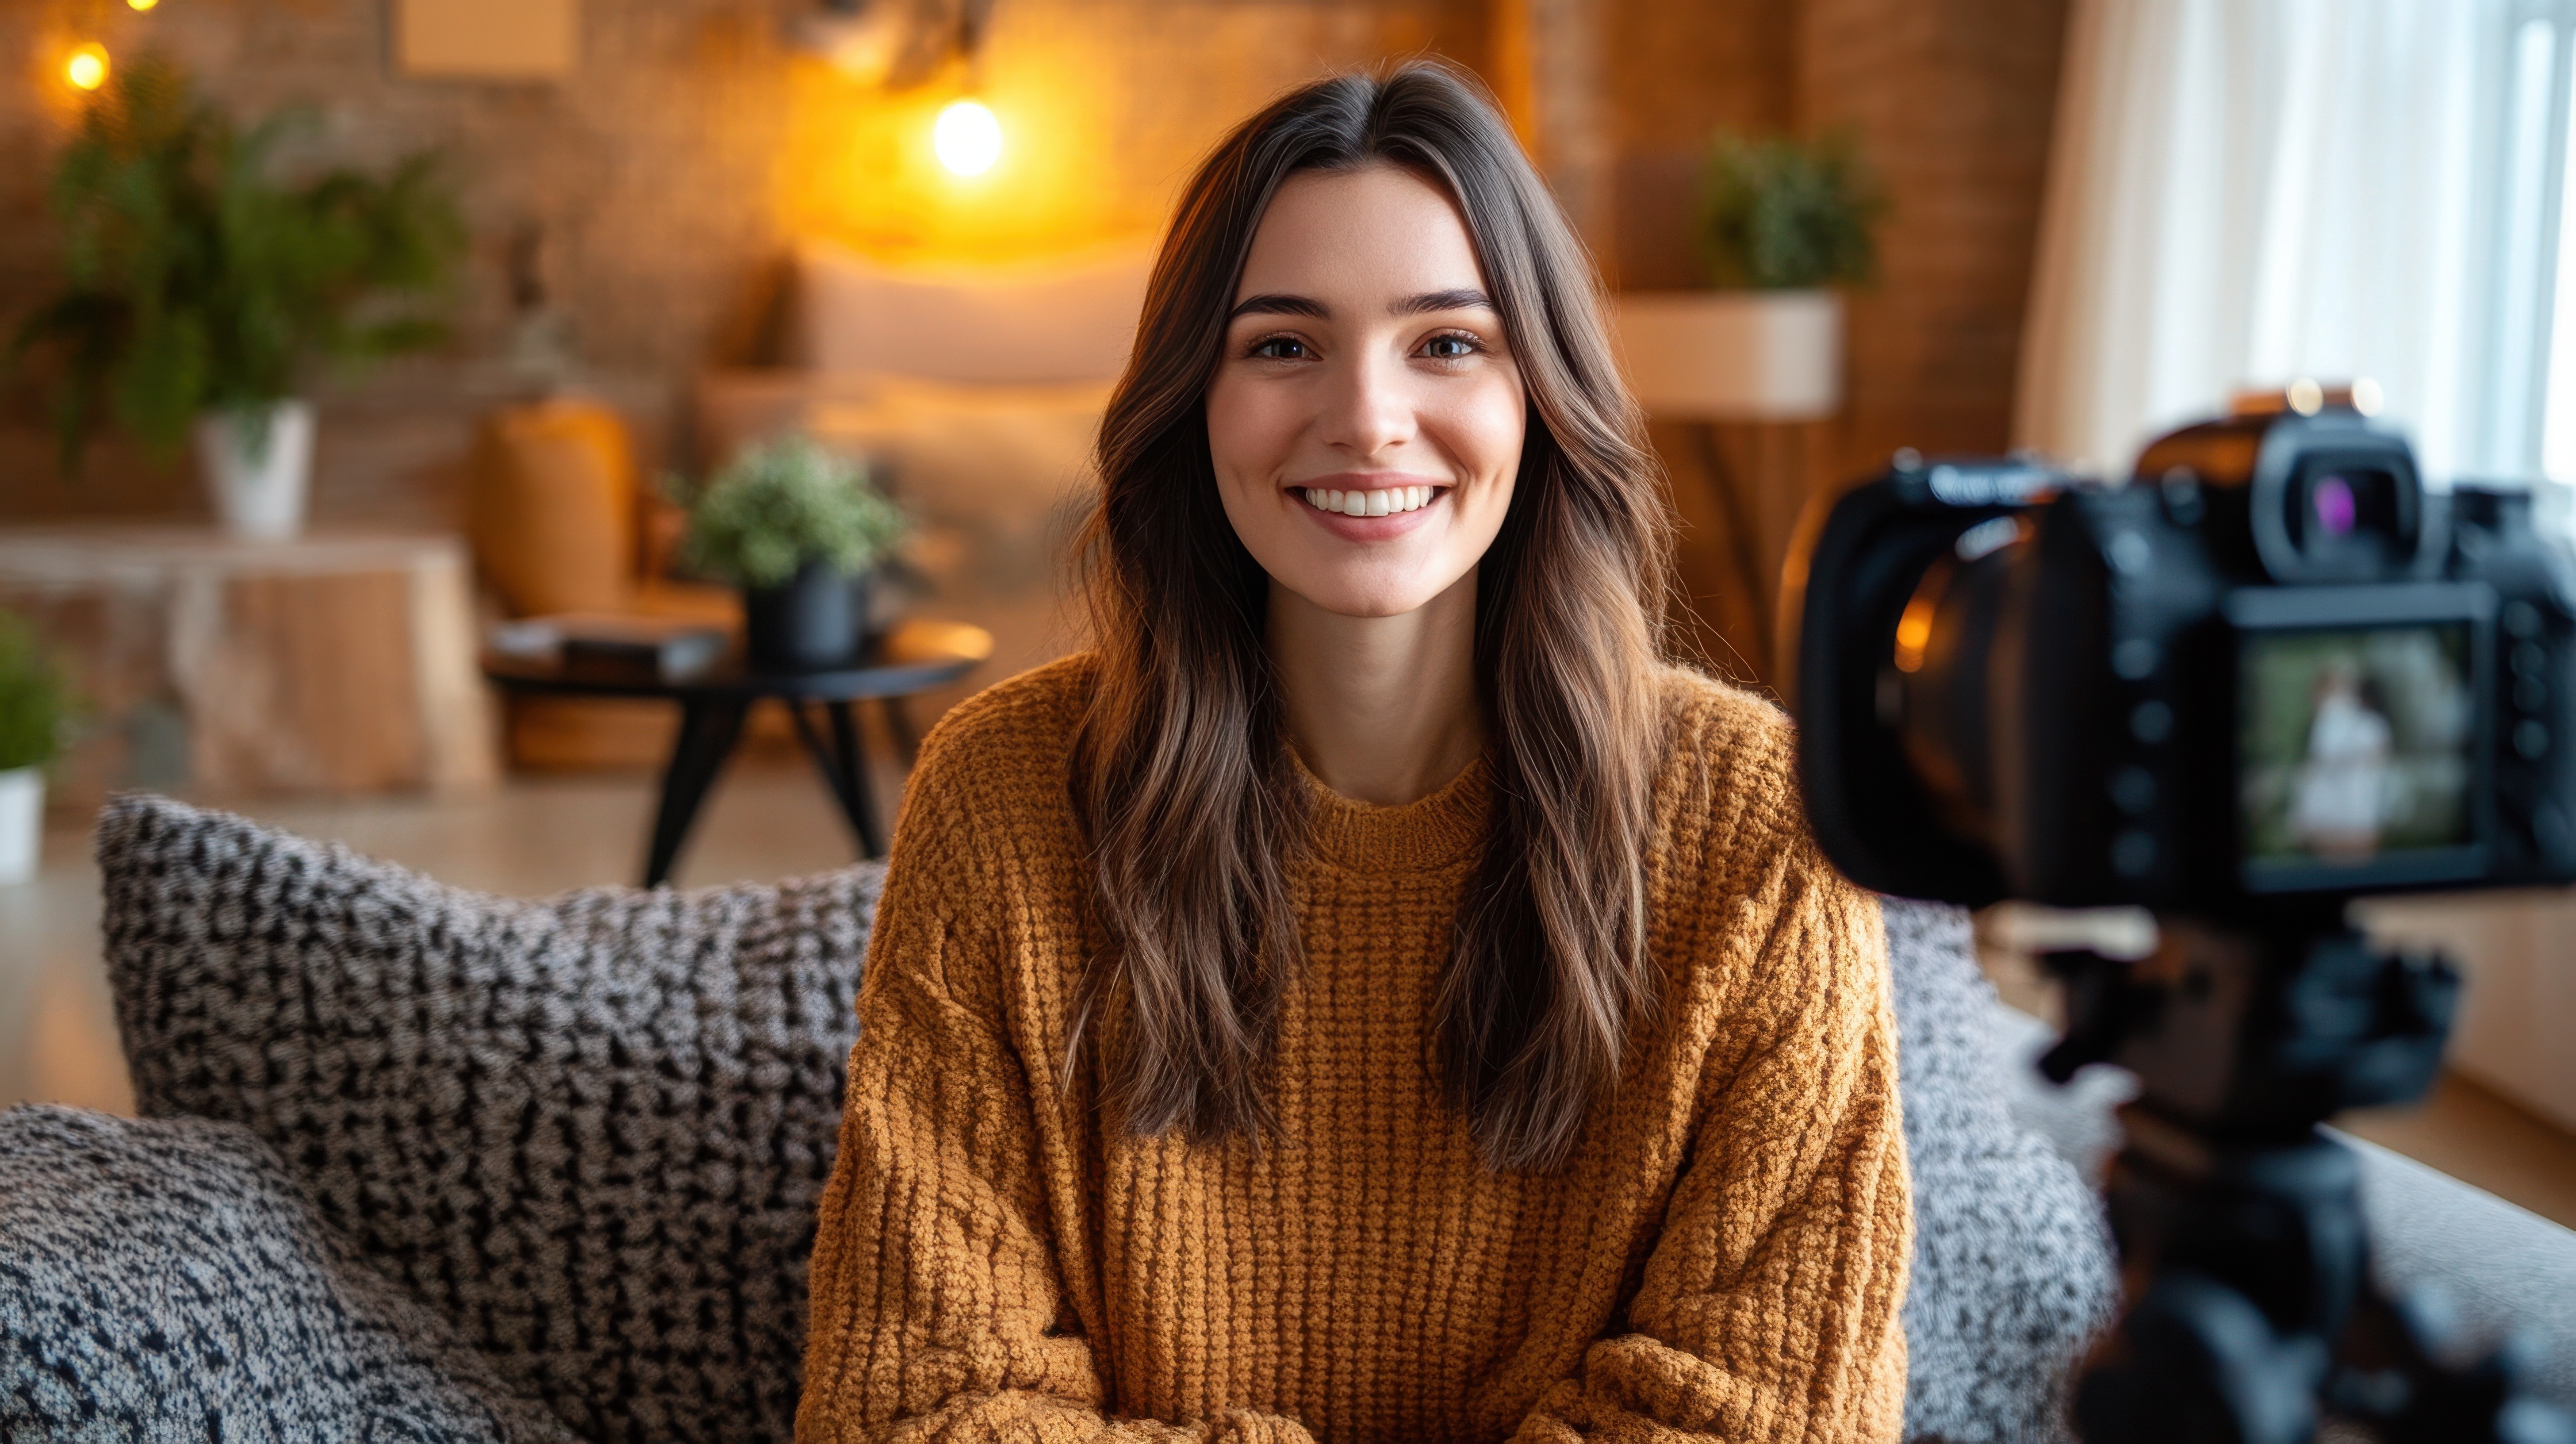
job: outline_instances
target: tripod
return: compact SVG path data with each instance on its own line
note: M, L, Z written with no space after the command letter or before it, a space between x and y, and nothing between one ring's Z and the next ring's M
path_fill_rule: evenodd
M2416 1100L2434 1080L2460 992L2457 972L2439 955L2377 952L2342 921L2342 899L2246 907L2225 918L2164 916L2158 952L2134 964L2085 951L2046 953L2042 961L2064 983L2066 1034L2039 1066L2061 1084L2087 1062L2115 1062L2139 1075L2141 1095L2121 1111L2125 1140L2105 1186L2112 1231L2122 1259L2126 1311L2082 1375L2074 1403L2077 1429L2087 1444L2304 1444L2331 1418L2389 1443L2576 1444L2576 1422L2518 1393L2509 1357L2470 1358L2430 1309L2384 1296L2370 1280L2357 1157L2318 1127L2336 1111Z

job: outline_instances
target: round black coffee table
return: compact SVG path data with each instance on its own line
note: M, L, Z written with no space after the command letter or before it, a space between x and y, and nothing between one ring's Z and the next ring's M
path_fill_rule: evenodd
M867 778L867 761L852 706L868 699L884 703L898 737L910 741L899 700L957 679L990 657L991 635L968 624L912 619L897 624L846 668L773 673L748 669L737 651L683 678L568 675L559 659L486 650L481 661L484 676L506 691L532 694L670 699L682 706L681 726L663 777L643 880L648 889L665 883L699 807L738 739L752 702L773 697L786 705L801 741L835 797L865 857L883 856L887 842ZM820 703L830 730L829 744L808 709Z

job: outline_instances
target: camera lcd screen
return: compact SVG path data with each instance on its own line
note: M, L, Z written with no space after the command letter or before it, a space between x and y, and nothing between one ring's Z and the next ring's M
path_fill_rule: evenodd
M2247 881L2255 886L2347 870L2369 872L2475 842L2472 794L2475 705L2467 623L2241 632L2239 774Z

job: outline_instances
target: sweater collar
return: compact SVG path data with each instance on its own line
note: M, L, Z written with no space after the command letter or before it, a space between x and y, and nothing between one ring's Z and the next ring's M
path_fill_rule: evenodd
M1352 869L1396 868L1425 869L1451 864L1470 854L1484 839L1490 801L1488 767L1482 756L1469 763L1457 776L1435 793L1406 805L1382 806L1351 800L1338 795L1312 773L1292 749L1288 749L1292 765L1309 796L1313 855L1331 864Z

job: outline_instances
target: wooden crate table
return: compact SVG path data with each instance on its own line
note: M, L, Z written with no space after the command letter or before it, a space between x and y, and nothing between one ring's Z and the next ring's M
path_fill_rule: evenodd
M469 789L490 784L499 772L490 697L478 674L468 555L461 538L329 530L285 541L244 541L210 529L101 523L0 528L0 605L25 616L68 663L89 713L57 779L60 805L86 809L120 786L179 787L206 796Z

